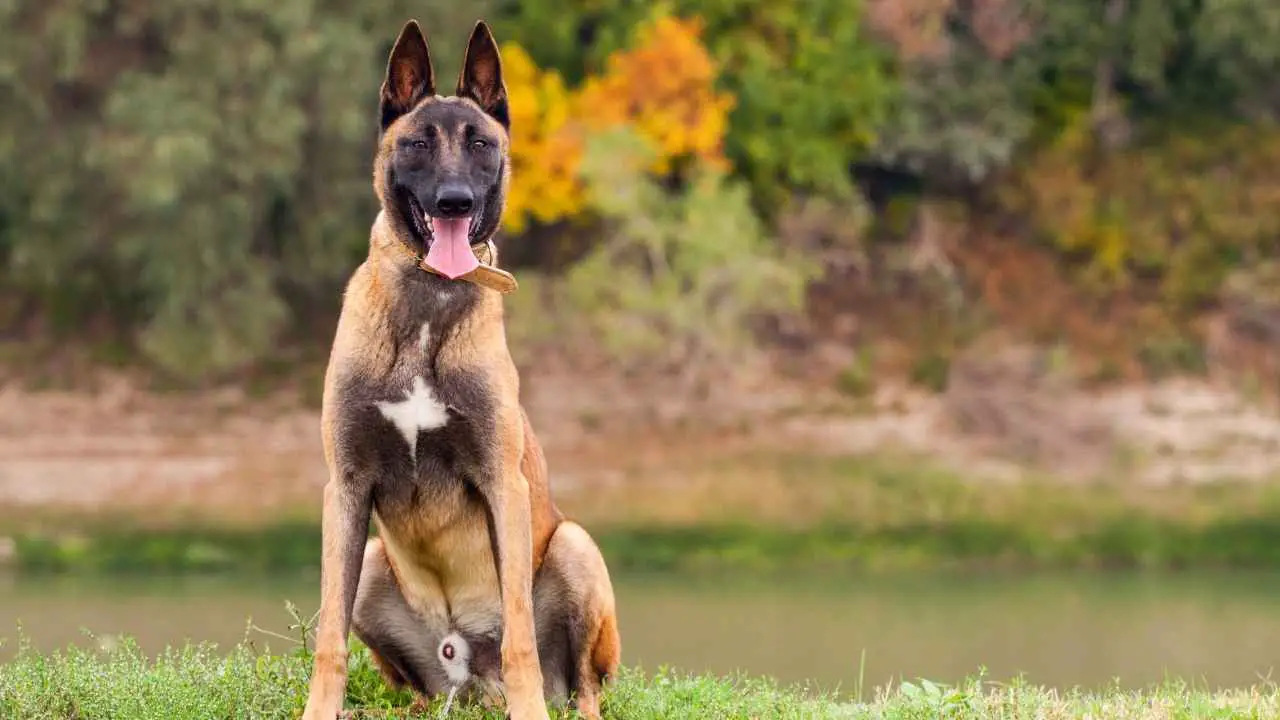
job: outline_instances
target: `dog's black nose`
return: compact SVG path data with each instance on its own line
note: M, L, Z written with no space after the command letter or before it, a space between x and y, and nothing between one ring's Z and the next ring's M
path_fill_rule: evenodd
M474 206L474 195L466 186L452 185L442 187L437 192L435 202L437 212L444 217L460 217L470 214Z

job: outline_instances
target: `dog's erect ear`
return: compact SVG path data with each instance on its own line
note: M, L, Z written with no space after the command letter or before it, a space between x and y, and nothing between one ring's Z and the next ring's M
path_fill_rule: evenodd
M435 94L434 74L426 39L416 21L410 19L402 30L391 52L384 82L381 88L380 101L381 129L385 130L393 121L411 110L424 98Z
M500 56L498 47L486 22L478 21L469 40L455 94L460 97L470 98L506 129L511 129L506 88L502 76Z

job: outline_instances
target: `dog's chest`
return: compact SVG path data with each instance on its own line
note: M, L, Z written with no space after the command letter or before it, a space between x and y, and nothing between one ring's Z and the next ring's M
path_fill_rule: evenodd
M375 479L375 499L380 505L401 500L416 501L423 489L443 490L442 483L453 485L485 466L494 426L493 403L483 378L477 372L462 368L443 367L438 361L438 344L445 339L434 336L431 323L423 321L412 344L403 345L391 369L381 376L350 379L342 390L341 401L344 417L342 447L356 466L370 469Z

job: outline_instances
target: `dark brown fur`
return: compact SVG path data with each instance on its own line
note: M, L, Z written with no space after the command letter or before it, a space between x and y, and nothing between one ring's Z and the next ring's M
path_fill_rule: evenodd
M486 241L497 229L507 185L508 113L497 48L486 25L478 23L469 43L455 97L437 97L426 41L415 22L408 22L391 53L381 99L382 134L374 169L374 186L382 207L371 233L369 256L348 283L325 382L322 431L330 478L324 490L322 592L314 670L304 719L333 719L341 710L345 692L348 630L352 629L370 648L389 683L408 685L426 698L445 689L446 678L434 654L439 640L451 630L464 634L477 652L471 671L479 679L502 683L513 720L546 719L545 699L575 696L580 713L597 718L600 683L617 668L620 647L610 580L600 552L584 530L563 518L551 499L545 459L519 400L519 380L507 347L499 294L422 271L416 261L435 238L425 215L444 187L464 187L475 199L471 241ZM371 517L380 536L365 542Z

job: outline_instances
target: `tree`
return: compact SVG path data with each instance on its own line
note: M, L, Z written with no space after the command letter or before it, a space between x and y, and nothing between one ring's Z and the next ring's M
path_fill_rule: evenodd
M406 17L425 8L403 1L360 7L326 0L192 0L180 3L48 3L20 0L0 5L0 26L10 29L0 47L0 166L5 178L27 179L9 186L0 201L8 252L7 281L14 291L36 297L66 328L105 315L136 337L149 358L176 375L196 378L241 367L270 352L283 332L320 308L334 308L342 279L363 251L374 208L369 181L377 93L390 43ZM431 1L425 9L433 18L433 49L449 66L478 9Z

